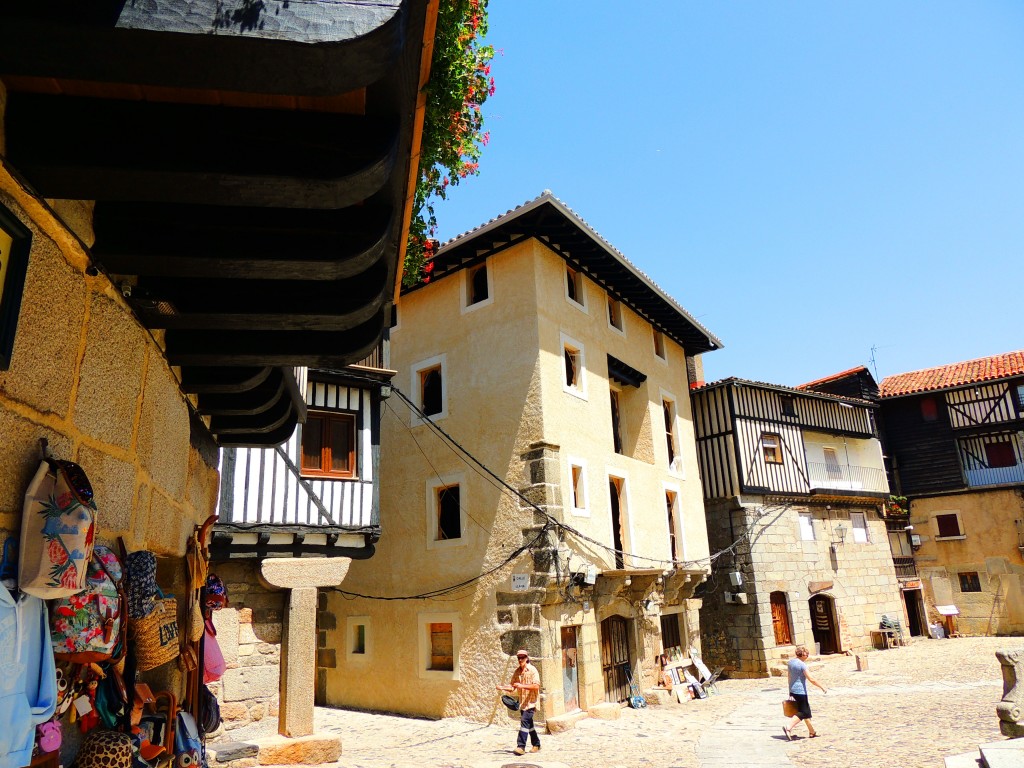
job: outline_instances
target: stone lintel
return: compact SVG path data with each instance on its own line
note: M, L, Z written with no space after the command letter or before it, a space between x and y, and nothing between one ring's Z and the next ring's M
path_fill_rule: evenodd
M263 579L274 588L328 587L340 585L347 574L351 562L351 558L267 558L260 564L260 572Z

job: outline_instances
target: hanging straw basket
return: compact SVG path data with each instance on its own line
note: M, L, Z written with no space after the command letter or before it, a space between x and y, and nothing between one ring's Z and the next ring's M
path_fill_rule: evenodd
M161 592L152 611L148 616L130 621L130 641L134 643L138 671L146 671L167 663L179 655L179 644L177 614L177 602L174 596L163 596Z

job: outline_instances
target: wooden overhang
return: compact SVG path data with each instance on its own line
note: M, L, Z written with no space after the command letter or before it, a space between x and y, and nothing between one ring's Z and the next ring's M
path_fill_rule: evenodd
M684 348L687 355L691 356L722 348L722 342L624 257L561 201L546 191L539 197L480 227L445 243L433 258L432 282L482 261L488 257L531 238L536 238L562 257L574 268L584 273L616 299L622 302ZM420 284L402 292L407 293L424 287Z
M168 363L181 368L181 381L219 445L271 446L285 441L305 412L292 367L342 368L372 354L388 324L403 253L438 0L378 0L373 3L222 0L35 0L0 4L0 78L6 88L6 156L11 165L42 198L94 200L92 262L118 287L143 325L163 340Z

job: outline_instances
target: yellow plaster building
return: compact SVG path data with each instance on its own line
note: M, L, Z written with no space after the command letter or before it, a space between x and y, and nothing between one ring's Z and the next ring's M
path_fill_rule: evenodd
M436 256L430 281L406 293L390 339L396 387L382 418L381 507L383 533L374 558L353 563L342 594L328 591L319 626L336 653L336 667L322 670L327 703L436 717L462 715L486 721L501 708L494 686L510 677L518 648L528 648L542 678L541 713L548 718L628 696L631 675L638 687L654 685L655 654L698 643L696 586L706 577L708 548L688 393L689 382L700 368L696 355L719 347L721 343L548 191L538 198L445 245ZM465 453L444 440L423 415L461 446Z

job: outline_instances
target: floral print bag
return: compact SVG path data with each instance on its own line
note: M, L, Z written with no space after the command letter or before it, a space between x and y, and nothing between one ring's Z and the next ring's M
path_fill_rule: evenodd
M20 546L18 583L20 590L42 599L64 598L82 591L85 587L87 568L92 554L97 512L90 483L81 467L71 462L46 458L40 464L26 492L24 504Z
M86 587L83 592L56 601L52 604L50 621L52 645L56 659L76 663L90 663L119 658L123 653L126 616L123 593L120 588L123 567L117 557L107 546L96 545L87 570Z

